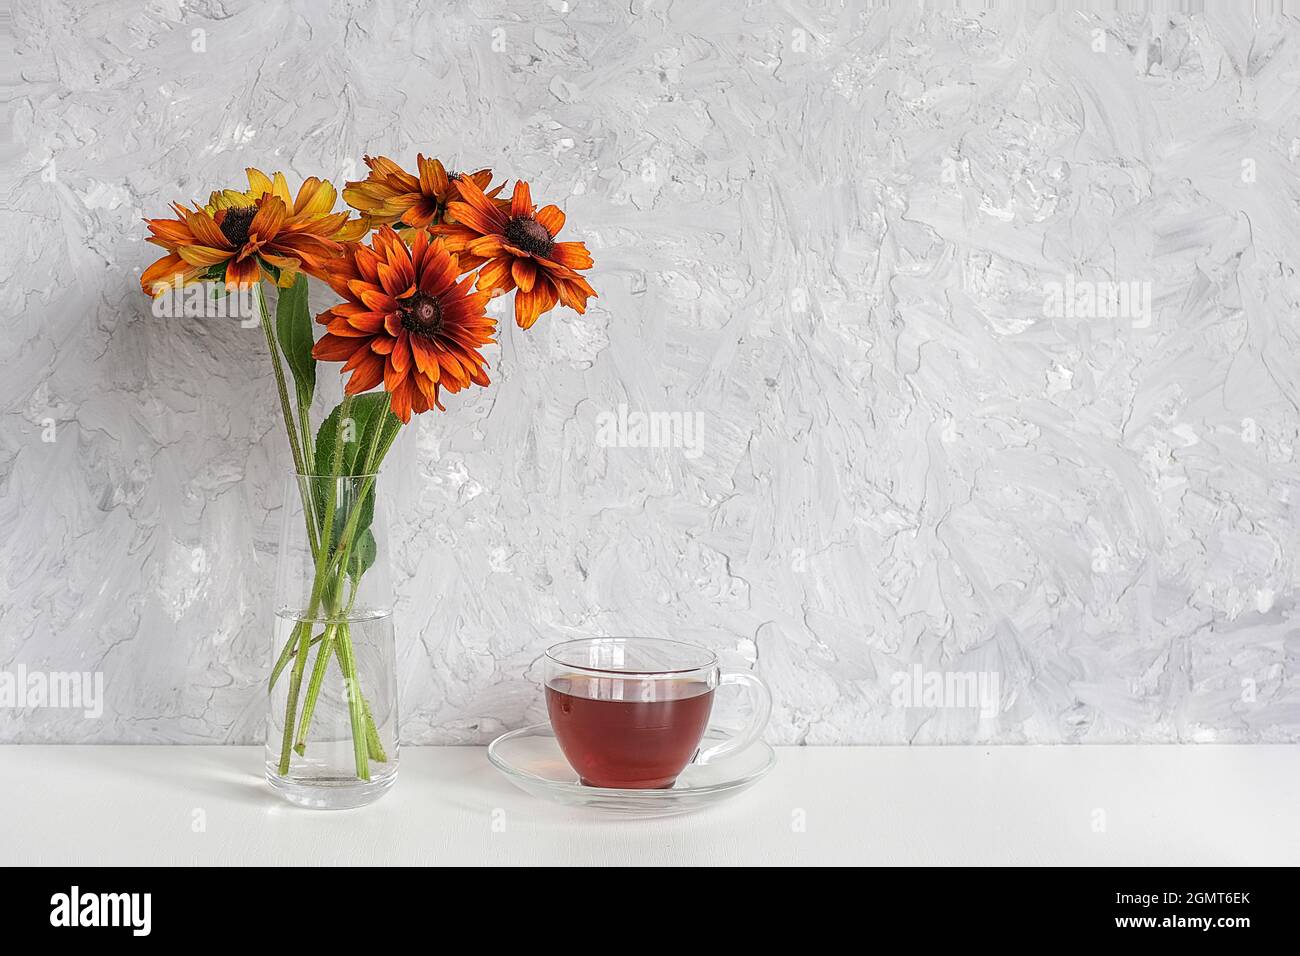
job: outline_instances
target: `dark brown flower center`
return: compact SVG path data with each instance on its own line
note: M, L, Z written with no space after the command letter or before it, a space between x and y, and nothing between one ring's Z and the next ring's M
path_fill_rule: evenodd
M544 226L531 217L518 217L510 220L505 226L504 234L511 244L532 255L544 257L550 253L553 243L552 238Z
M248 240L250 227L256 212L256 207L232 207L227 209L225 215L220 224L221 231L227 240L236 248L242 247Z
M411 333L426 336L433 336L442 330L442 308L437 298L418 292L409 298L399 301L399 314L402 327Z

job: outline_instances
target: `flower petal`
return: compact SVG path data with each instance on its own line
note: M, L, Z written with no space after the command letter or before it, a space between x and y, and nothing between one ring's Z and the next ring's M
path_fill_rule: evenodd
M566 219L565 214L557 206L552 204L544 207L537 211L534 217L547 231L554 238L564 226Z
M337 198L337 192L332 184L312 176L303 182L293 206L294 215L316 218L330 214Z
M437 158L426 159L421 153L417 158L417 167L420 183L420 191L425 197L436 198L445 196L448 191L448 179L445 168Z
M448 253L441 241L437 241L430 248L425 257L424 267L420 277L419 287L422 292L431 295L440 295L453 286L459 274L459 268L456 258Z
M255 201L264 195L273 194L273 185L271 179L258 169L249 166L245 171L249 182L249 191Z
M344 361L350 358L357 349L365 346L365 340L348 337L342 337L327 333L314 344L312 351L313 357L319 360L332 361Z
M510 208L511 217L527 217L532 215L533 211L529 183L521 180L516 182L513 193Z
M480 214L483 221L489 228L479 230L483 232L497 232L504 228L508 217L493 200L486 196L472 179L463 178L458 181L460 194L465 201L462 205L467 205ZM458 222L467 222L462 216L465 210L459 210L454 214Z
M272 184L272 194L282 202L286 209L292 206L293 200L289 192L286 178L282 172L276 172L273 177Z
M248 229L250 238L256 235L264 241L269 241L275 237L287 216L288 210L287 202L283 200L277 195L263 200ZM282 174L277 173L277 183L283 180Z
M561 303L581 314L585 314L587 301L589 297L595 296L595 292L590 287L580 276L573 279L551 279L557 288Z
M538 273L537 267L532 260L515 258L512 263L511 272L514 282L522 292L531 292Z
M232 249L233 247L215 220L204 211L187 216L186 223L197 244L219 249Z
M370 350L359 350L365 353L356 363L350 379L344 389L347 394L358 394L369 390L380 384L383 380L383 373L385 365L384 359Z
M530 292L517 291L515 295L515 316L517 325L524 330L531 328L539 316L554 308L558 300L558 291L548 278L541 276Z
M411 261L406 255L396 261L382 262L377 267L381 284L385 292L397 299L405 296L414 291L415 276Z
M405 424L410 422L415 394L418 390L410 378L403 378L394 388L390 389L390 407L394 415Z
M178 248L177 254L188 263L195 266L211 266L226 261L233 255L232 251L197 245L188 245Z
M548 258L571 269L590 269L593 264L593 259L582 242L560 242L552 245Z
M513 274L513 257L501 257L489 261L479 270L476 287L479 291L488 292L508 292L515 287L515 280Z
M504 228L504 224L476 207L464 202L454 202L449 204L448 212L457 223L468 227L480 235L496 235Z
M180 276L183 285L190 267L180 255L173 253L159 259L146 269L141 277L141 287L147 295L156 296L171 289L175 283L175 277Z
M227 264L225 277L227 289L244 288L252 285L261 278L261 268L255 256L250 256L245 259L231 258Z

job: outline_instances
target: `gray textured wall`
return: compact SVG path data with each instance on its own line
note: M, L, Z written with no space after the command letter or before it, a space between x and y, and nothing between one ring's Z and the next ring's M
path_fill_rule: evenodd
M451 397L448 414L423 416L389 457L405 740L476 743L542 714L534 679L540 650L562 637L618 632L686 636L752 662L775 686L773 742L1297 740L1297 563L1300 205L1300 26L1270 12L1229 17L881 9L845 4L514 2L440 3L18 2L5 93L13 117L0 188L0 294L7 333L0 340L0 669L102 671L105 712L0 708L0 740L259 741L281 479L289 464L260 333L232 322L155 319L137 285L151 254L140 218L240 179L244 165L354 179L367 150L412 164L417 150L532 181L534 196L558 202L595 256L599 299L585 318L556 311L527 335L505 326L491 389ZM688 414L700 429L688 448L607 447L599 424L620 407ZM997 715L898 697L919 676L992 674L1000 697ZM1058 285L1076 299L1108 281L1138 292L1101 316L1053 300Z

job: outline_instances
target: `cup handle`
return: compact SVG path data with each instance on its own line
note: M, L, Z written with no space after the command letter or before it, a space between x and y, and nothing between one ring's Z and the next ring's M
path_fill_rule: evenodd
M763 734L769 719L772 703L770 690L766 682L752 672L740 671L720 674L719 685L741 685L747 688L753 707L753 714L748 726L740 733L713 746L699 750L693 762L697 764L705 764L748 747Z

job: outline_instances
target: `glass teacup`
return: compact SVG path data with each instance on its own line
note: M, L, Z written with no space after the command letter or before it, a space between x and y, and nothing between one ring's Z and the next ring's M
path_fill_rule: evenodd
M721 672L716 655L704 648L671 640L634 637L582 639L555 645L545 653L545 693L550 720L559 746L584 785L606 788L641 789L670 788L687 764L711 762L750 745L764 732L772 701L767 684L749 671ZM715 688L728 683L746 686L753 702L749 725L740 733L703 750L699 748L709 724Z

